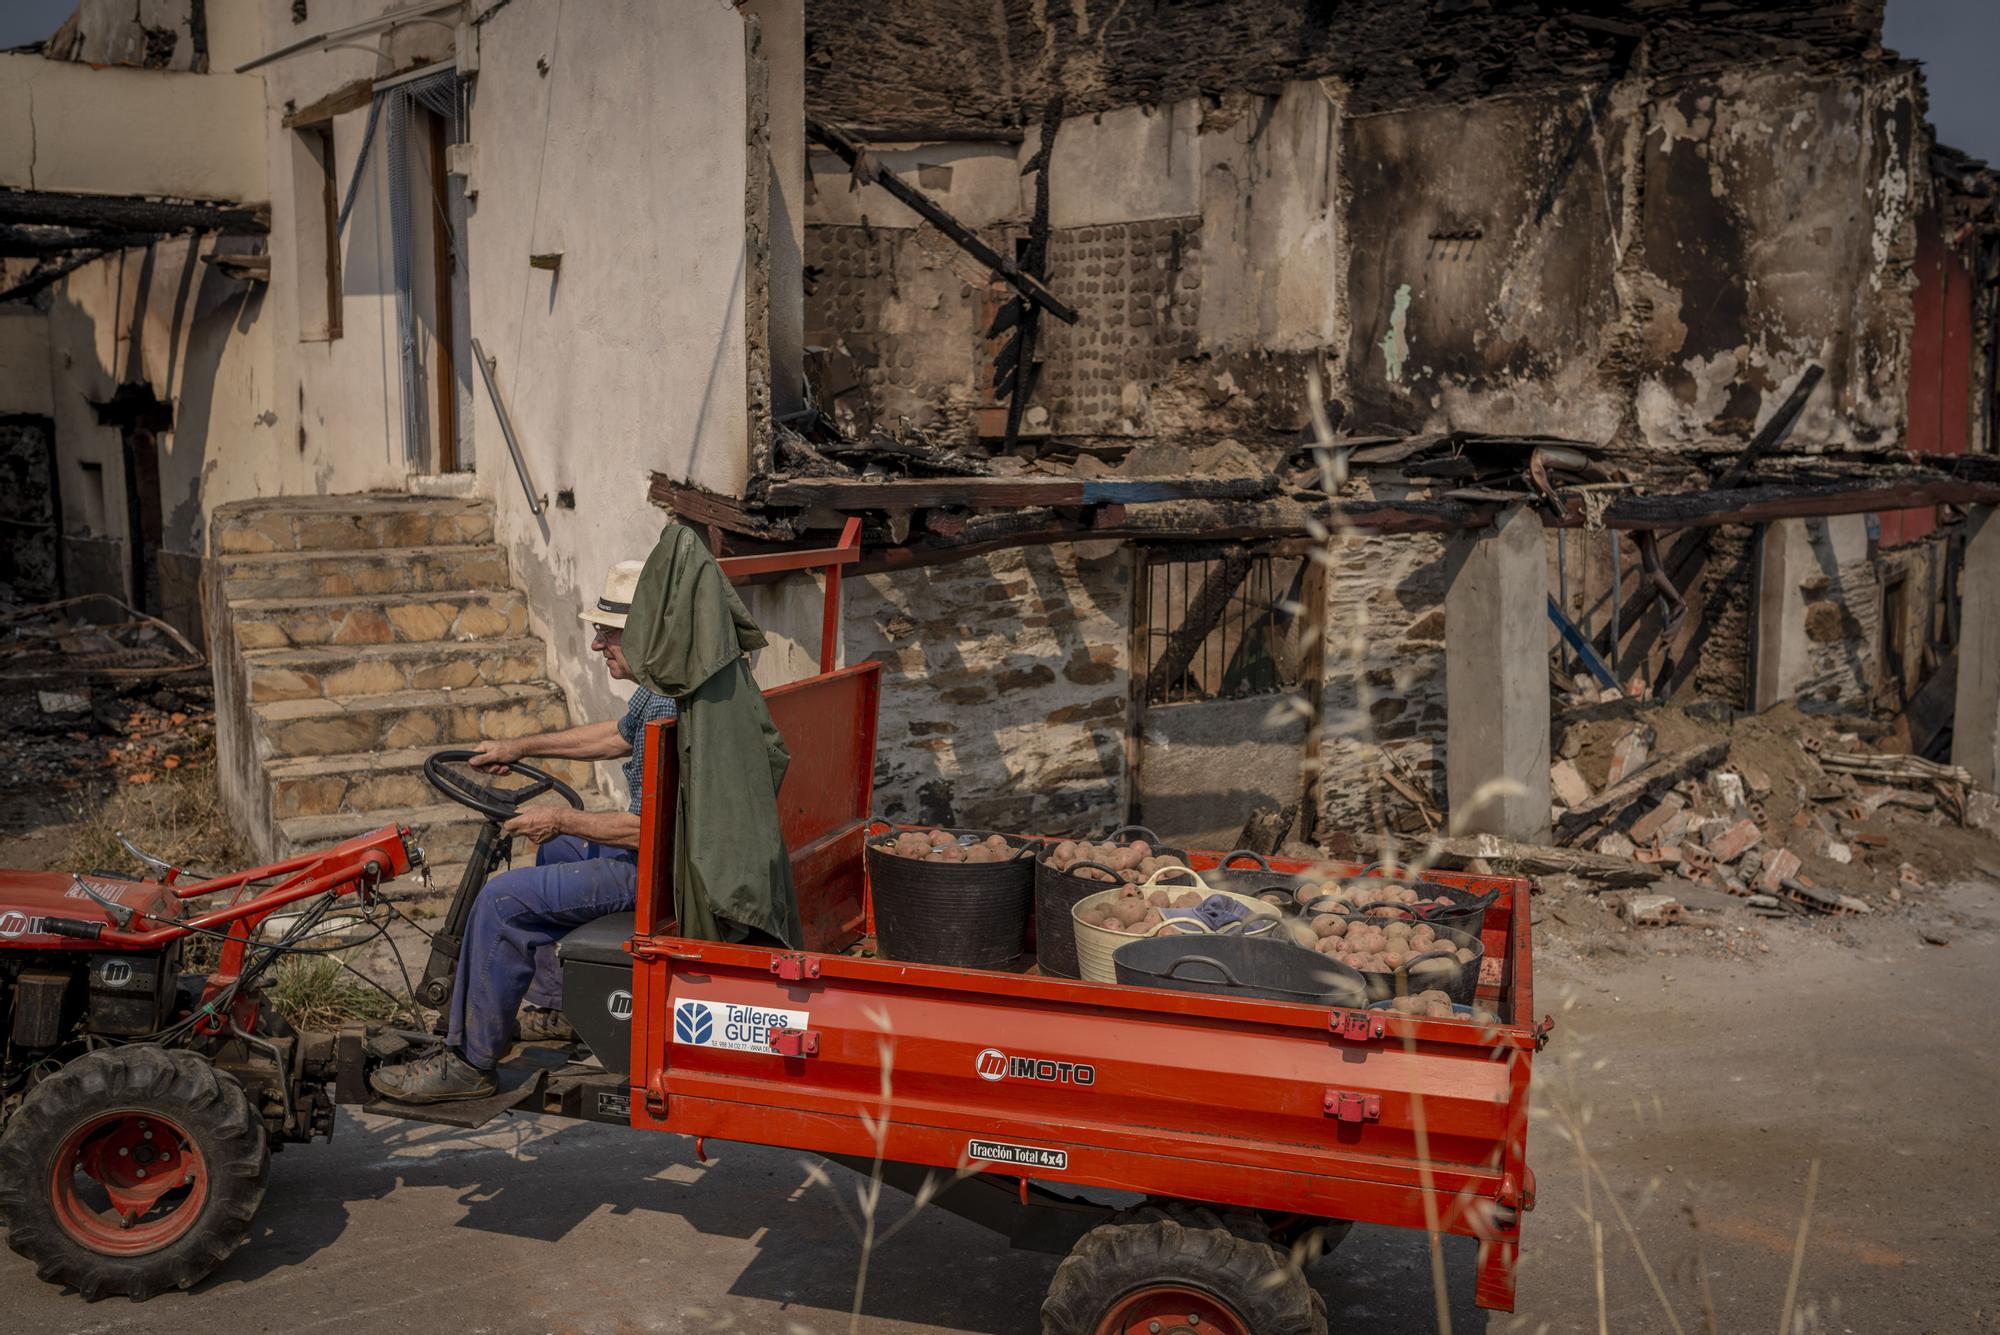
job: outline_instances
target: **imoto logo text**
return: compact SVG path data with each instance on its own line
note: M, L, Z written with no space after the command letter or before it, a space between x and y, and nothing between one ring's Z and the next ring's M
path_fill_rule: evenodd
M1094 1084L1096 1075L1094 1066L1088 1064L1020 1056L1010 1056L992 1047L978 1053L975 1063L977 1073L981 1079L995 1082L1012 1079L1071 1084L1086 1086Z

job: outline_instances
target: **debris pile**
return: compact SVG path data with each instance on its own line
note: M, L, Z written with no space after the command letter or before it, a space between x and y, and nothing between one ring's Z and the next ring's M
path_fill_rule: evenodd
M0 828L31 828L65 818L67 808L81 808L90 799L117 787L152 783L168 775L208 763L214 752L215 722L210 684L205 676L168 685L143 680L0 692L0 772Z
M20 608L0 603L0 686L27 684L63 687L79 681L169 678L203 673L206 666L204 654L171 624L141 612L110 595L94 594Z
M1618 706L1571 711L1559 719L1552 775L1556 844L1652 871L1657 893L1681 884L1723 891L1765 916L1867 914L1974 863L1973 859L2000 828L2000 800L1975 788L1963 769L1870 747L1890 736L1862 720L1801 713L1791 704L1740 718L1715 707L1636 709ZM1664 925L1680 920L1679 905L1666 893L1632 896L1619 909L1635 925Z

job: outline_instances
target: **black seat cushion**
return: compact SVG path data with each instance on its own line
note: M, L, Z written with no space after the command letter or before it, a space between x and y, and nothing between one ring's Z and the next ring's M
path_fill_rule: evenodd
M636 923L636 911L629 911L601 917L575 928L558 943L558 955L560 960L627 966L631 958L624 949L624 945L634 934Z

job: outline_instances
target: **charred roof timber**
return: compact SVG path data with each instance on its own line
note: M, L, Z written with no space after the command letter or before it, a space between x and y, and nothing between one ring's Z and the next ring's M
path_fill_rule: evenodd
M858 182L878 185L934 226L958 246L1020 292L1024 298L1070 324L1077 322L1078 312L1055 296L1036 276L1024 270L1019 264L995 251L926 194L901 179L896 173L876 161L861 144L842 130L808 117L805 125L810 138L832 151L849 166Z

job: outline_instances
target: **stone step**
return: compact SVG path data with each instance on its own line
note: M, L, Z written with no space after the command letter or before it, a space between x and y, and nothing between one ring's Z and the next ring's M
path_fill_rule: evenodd
M495 686L542 680L545 674L545 654L542 642L527 637L460 642L430 642L261 651L244 655L252 702L379 694L407 690L458 689L473 686Z
M404 594L389 603L375 596L230 600L229 613L239 647L245 651L315 646L476 641L520 637L528 633L529 621L526 600L510 588L489 591Z
M483 739L517 737L567 727L567 711L561 692L546 682L476 687L453 691L406 691L364 696L273 701L251 706L260 731L260 754L265 758L338 755L359 752L471 744Z
M509 587L508 561L502 549L490 543L458 546L410 546L361 551L283 553L225 558L222 565L223 591L227 601L353 596L502 589Z
M384 494L240 501L218 507L210 524L217 556L298 551L364 551L384 548L485 543L493 540L491 505L481 500Z
M274 817L282 819L356 812L377 812L382 820L401 819L400 812L438 803L442 797L421 774L424 760L437 746L376 752L310 756L274 759L265 763L265 772L272 789ZM533 762L560 777L587 796L594 785L593 765L580 761L550 760Z

